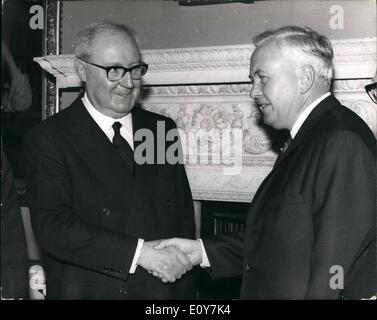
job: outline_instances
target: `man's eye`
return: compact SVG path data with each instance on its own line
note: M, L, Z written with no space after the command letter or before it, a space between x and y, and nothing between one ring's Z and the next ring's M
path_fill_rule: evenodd
M110 70L110 72L115 74L118 73L122 73L123 69L122 67L112 67Z
M260 79L263 84L267 83L268 79L268 77L266 76L260 76Z
M113 67L109 70L108 75L111 79L117 79L117 78L122 76L123 74L123 70L125 70L121 67Z

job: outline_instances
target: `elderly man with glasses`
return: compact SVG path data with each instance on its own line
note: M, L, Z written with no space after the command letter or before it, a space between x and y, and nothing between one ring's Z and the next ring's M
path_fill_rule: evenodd
M27 186L30 197L31 216L35 234L45 252L47 299L182 299L195 297L194 272L179 280L184 273L192 268L190 260L176 248L157 251L152 246L150 240L175 236L194 238L194 217L191 193L183 164L155 163L142 163L135 156L137 147L143 142L136 139L134 134L142 129L153 133L153 143L148 145L155 152L166 152L170 145L180 143L177 139L162 145L157 145L157 128L164 128L163 134L177 127L171 119L143 110L136 106L141 90L142 79L149 66L143 63L135 34L130 28L122 24L103 21L86 27L77 34L75 41L76 68L85 88L85 94L79 97L71 106L32 129L26 137L25 152L27 160ZM158 272L164 275L165 282L176 282L172 284L163 283L148 273Z

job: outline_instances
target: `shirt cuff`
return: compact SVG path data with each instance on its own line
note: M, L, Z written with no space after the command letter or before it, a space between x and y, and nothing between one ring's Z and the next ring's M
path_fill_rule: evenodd
M202 263L201 261L200 265L202 268L208 267L211 267L210 264L208 257L206 253L204 245L202 240L200 239L198 239L200 242L202 250Z
M129 273L131 274L135 273L137 266L137 262L141 252L144 241L143 239L138 239L138 243L136 248L134 257L130 268Z

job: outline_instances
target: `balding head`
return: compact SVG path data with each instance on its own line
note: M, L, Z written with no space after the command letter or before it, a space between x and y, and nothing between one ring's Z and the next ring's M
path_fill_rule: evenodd
M309 28L303 28L295 26L287 26L272 30L268 30L259 35L254 38L254 43L256 47L262 46L273 43L281 49L282 53L288 55L295 64L310 64L316 72L318 78L329 86L333 76L333 68L332 64L333 60L333 52L331 42L324 36Z
M74 49L75 57L81 59L85 60L89 60L91 56L91 48L92 44L97 38L101 36L121 34L129 38L133 43L137 49L140 55L140 51L136 34L134 30L128 26L123 24L104 20L102 21L93 23L85 27L76 34L74 42Z

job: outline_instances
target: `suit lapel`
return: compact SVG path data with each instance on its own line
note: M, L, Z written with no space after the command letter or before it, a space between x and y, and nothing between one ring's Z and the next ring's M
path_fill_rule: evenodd
M136 105L135 106L133 109L131 114L132 116L133 135L135 138L135 134L139 129L148 128L148 127L145 122L147 120L145 119L144 118L142 113L139 109L139 107L140 106ZM140 141L135 141L134 139L134 151L142 142Z
M70 126L66 132L67 137L73 147L77 151L77 155L88 165L93 173L116 199L120 199L124 204L129 205L128 197L132 194L132 178L121 159L108 138L89 114L79 98L73 103L71 117Z
M135 163L135 176L138 181L148 181L152 176L156 174L158 166L156 165L157 161L156 157L157 153L157 139L156 124L150 122L148 117L145 116L145 112L137 105L133 109L132 113L133 133L134 137L136 132L141 129L148 130L153 134L153 143L154 151L153 155L154 159L154 164L150 165L151 164L142 164L142 165ZM140 141L136 141L134 138L134 150L135 150L146 140Z

